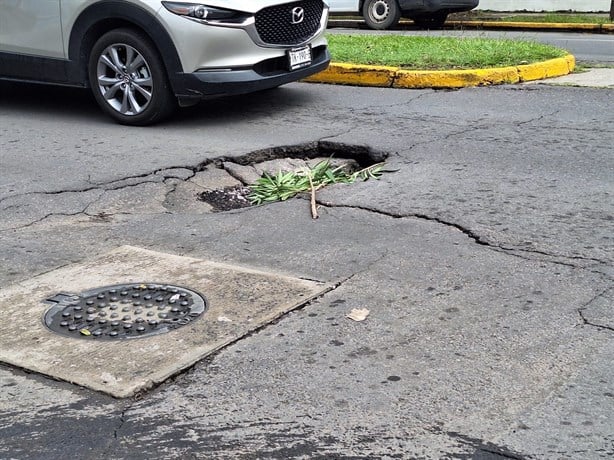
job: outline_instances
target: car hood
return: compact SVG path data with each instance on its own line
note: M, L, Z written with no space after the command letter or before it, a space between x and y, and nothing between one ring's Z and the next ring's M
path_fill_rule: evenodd
M292 3L292 0L250 0L248 3L244 0L202 0L200 3L210 6L252 13L254 13L266 7L288 3Z

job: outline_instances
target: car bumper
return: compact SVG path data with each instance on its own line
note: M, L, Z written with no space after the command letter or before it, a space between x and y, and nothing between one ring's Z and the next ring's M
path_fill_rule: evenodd
M414 0L400 0L399 3L401 8L404 12L419 13L433 13L441 11L450 12L468 11L478 6L479 0L425 0L419 3Z
M478 5L479 1L477 0L424 0L425 10L432 11L440 10L453 11L466 11L474 8Z
M326 45L316 47L312 51L312 60L311 65L291 71L287 70L285 56L271 59L261 62L250 68L225 69L201 71L190 73L177 73L172 78L172 85L181 105L190 105L203 98L243 94L271 88L302 79L326 69L330 61L330 54Z

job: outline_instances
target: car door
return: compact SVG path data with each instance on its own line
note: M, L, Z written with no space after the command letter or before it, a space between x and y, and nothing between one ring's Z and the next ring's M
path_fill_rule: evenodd
M329 5L331 13L359 13L359 0L328 0L327 2Z
M0 0L0 52L13 53L35 57L56 58L64 58L65 54L63 45L60 12L60 0Z

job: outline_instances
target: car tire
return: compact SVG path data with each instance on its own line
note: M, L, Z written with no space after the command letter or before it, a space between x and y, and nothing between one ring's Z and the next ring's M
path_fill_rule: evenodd
M443 27L447 18L448 14L446 13L436 13L436 14L416 16L410 18L414 21L416 26L425 29L439 29Z
M165 67L154 44L145 34L133 29L121 28L107 32L99 38L91 50L88 68L89 79L94 97L104 112L121 124L139 126L153 124L170 115L177 105L177 101L170 87Z
M396 0L365 0L363 5L362 12L366 24L370 29L381 30L390 28L397 25L401 17L401 10Z

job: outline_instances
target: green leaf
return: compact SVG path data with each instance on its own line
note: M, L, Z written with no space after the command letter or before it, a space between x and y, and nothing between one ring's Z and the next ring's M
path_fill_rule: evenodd
M252 204L261 204L267 202L284 201L301 192L309 191L312 186L317 189L329 184L342 183L352 183L359 179L365 180L381 178L383 164L377 164L363 169L350 174L345 171L343 165L333 169L329 160L324 160L310 168L305 168L299 171L284 172L280 170L272 175L265 173L250 186L250 192L248 198Z

